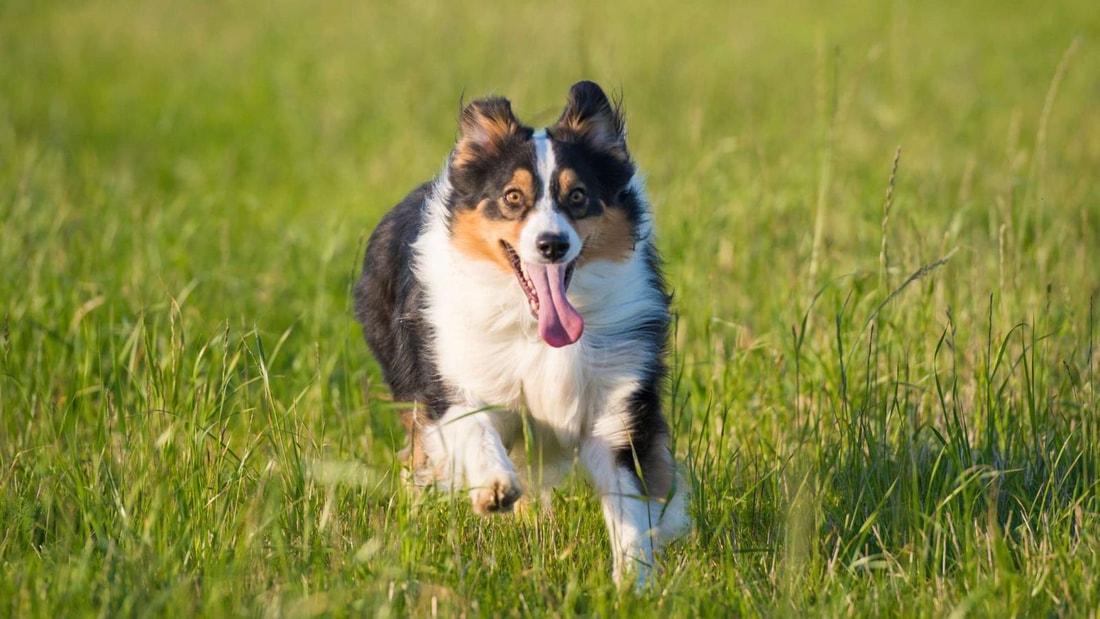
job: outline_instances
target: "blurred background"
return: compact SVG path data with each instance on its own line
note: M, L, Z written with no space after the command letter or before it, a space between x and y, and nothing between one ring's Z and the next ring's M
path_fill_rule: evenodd
M66 222L66 253L99 243L115 263L102 277L131 279L131 308L197 281L196 294L234 293L250 279L257 293L238 298L248 316L259 318L311 299L308 293L272 306L273 289L265 281L284 260L317 261L320 247L340 267L325 284L299 283L342 294L357 241L404 192L437 173L452 143L460 102L491 93L508 96L522 119L535 125L555 120L571 82L592 78L624 98L633 154L647 173L673 271L689 269L679 287L724 318L755 322L761 299L736 294L763 275L805 279L815 244L817 269L829 276L851 273L879 253L883 199L896 147L903 148L892 230L919 243L894 262L899 269L913 269L947 246L963 248L987 267L1003 230L1018 246L1035 234L1062 238L1049 255L1017 257L1035 267L1033 291L1051 283L1050 263L1068 261L1095 286L1082 249L1097 236L1095 171L1100 163L1097 58L1090 39L1100 33L1100 18L1088 2L1058 2L1040 9L1016 3L782 2L745 6L734 3L486 3L34 2L4 2L0 27L0 138L9 184L36 160L56 161L69 210L48 217ZM25 288L26 269L6 274L9 289ZM27 252L7 242L3 258L27 260ZM164 239L143 234L143 225L172 229ZM29 222L8 206L7 226ZM107 206L119 206L119 218L99 218Z

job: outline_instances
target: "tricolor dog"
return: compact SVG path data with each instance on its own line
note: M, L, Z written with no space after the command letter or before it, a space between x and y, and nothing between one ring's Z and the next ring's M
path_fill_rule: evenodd
M477 513L509 511L524 489L511 456L541 467L540 480L551 479L579 458L598 491L611 543L615 581L631 578L639 585L648 581L659 542L688 528L685 488L677 476L662 408L670 302L653 237L652 218L644 187L627 148L623 114L595 83L582 81L571 88L564 111L553 125L537 131L517 120L507 99L495 97L474 101L462 110L458 140L439 177L415 190L385 216L371 236L355 295L356 315L394 397L414 406L406 415L414 477L421 483L467 492Z

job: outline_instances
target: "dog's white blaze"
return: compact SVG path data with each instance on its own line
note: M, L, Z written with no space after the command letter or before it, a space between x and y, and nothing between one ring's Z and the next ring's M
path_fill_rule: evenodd
M540 206L528 217L521 230L517 252L523 261L533 263L543 263L548 261L538 252L536 240L542 233L565 234L569 242L569 250L558 262L567 264L579 256L582 246L582 242L578 234L565 217L551 208L545 209Z
M551 182L557 167L556 159L550 139L543 129L534 134L537 180L540 185L540 196L536 203L534 212L528 216L521 231L517 252L523 261L533 263L547 262L537 250L536 240L541 233L565 234L569 241L569 250L558 262L568 263L577 258L582 248L582 241L570 222L554 206L554 197L551 191Z
M549 194L549 183L556 166L556 158L549 137L544 128L534 133L533 138L535 143L536 161L537 172L542 183L543 195L544 200Z

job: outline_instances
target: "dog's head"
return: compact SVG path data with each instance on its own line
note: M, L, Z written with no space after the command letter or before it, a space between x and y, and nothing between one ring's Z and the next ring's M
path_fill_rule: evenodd
M644 207L630 182L636 172L627 150L624 120L618 105L613 105L596 83L580 81L571 88L565 109L556 123L538 132L516 120L508 100L498 97L474 101L463 109L458 140L449 162L448 175L452 190L447 206L451 239L457 248L473 258L490 261L506 272L514 273L539 324L541 339L557 348L577 342L583 332L584 320L566 296L574 271L596 260L625 261L633 254Z

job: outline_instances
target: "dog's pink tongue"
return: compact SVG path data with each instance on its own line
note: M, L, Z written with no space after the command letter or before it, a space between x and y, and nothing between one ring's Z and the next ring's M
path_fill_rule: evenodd
M547 344L557 348L573 344L581 337L584 327L583 318L569 302L566 295L566 264L538 264L524 263L524 267L534 284L539 298L538 318L540 335Z

